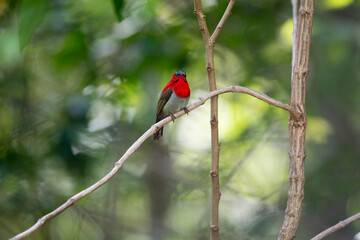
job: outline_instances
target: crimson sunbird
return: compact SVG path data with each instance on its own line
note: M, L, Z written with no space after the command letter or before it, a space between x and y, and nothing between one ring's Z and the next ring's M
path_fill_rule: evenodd
M167 117L171 115L173 122L176 118L172 115L182 109L188 114L188 110L186 107L190 97L190 88L186 78L186 73L180 70L173 74L173 75L169 82L166 85L159 95L160 96L157 107L156 122L158 122ZM154 135L154 141L157 142L163 135L163 127L157 131Z

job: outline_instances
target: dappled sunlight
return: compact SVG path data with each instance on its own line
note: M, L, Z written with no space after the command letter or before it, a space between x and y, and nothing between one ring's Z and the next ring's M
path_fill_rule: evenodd
M176 14L178 10L182 8L182 7L186 7L184 1L168 2L159 1L156 8L155 9L157 17L161 24L165 27L168 25L176 25L183 24L184 20L180 15Z
M209 122L210 106L208 101L202 107L195 110L189 113L189 115L185 116L178 120L175 120L177 125L176 128L176 145L181 147L181 148L194 150L199 151L210 150L210 129ZM201 96L206 93L203 91L196 91L191 94L196 99L198 99L194 96ZM170 122L166 127L172 124ZM189 105L193 102L190 100Z
M229 93L220 97L219 104L219 112L222 112L219 116L220 135L222 140L229 141L236 139L252 122L260 121L262 117L264 117L265 110L273 107L251 96L245 94ZM260 86L251 85L250 88L261 92L262 90Z
M237 239L238 236L246 236L250 239L276 239L278 232L278 227L281 223L282 213L276 206L268 204L266 205L258 199L254 198L243 197L233 190L226 189L222 191L222 196L220 206L220 212L224 213L220 218L220 222L225 225L227 221L236 223L237 227L234 229L234 233L230 232L232 234L231 239ZM256 231L258 237L253 238L253 231Z
M145 22L141 19L137 18L133 17L135 18L127 18L125 19L121 22L115 25L113 31L114 29L114 37L119 40L128 38L129 37L130 37L139 31L143 27L146 22Z
M251 199L249 198L247 199L237 193L235 189L225 188L222 192L222 201L220 205L220 211L227 215L233 221L238 222L242 230L246 230L252 223L249 219L255 220L259 210L262 208L263 204L255 198Z
M104 102L98 101L94 103L93 102L92 108L90 111L91 116L93 116L89 123L88 130L91 132L97 131L108 127L112 125L117 122L120 118L121 114L121 108L116 108L111 104L107 102Z
M276 203L279 199L282 193L281 186L287 182L288 178L287 174L288 172L288 156L285 147L276 147L276 145L268 143L256 151L244 165L241 170L237 173L235 178L241 194L246 197L259 198L268 203Z
M35 223L36 219L55 209L73 195L96 182L109 172L132 144L154 124L159 93L175 71L185 70L191 90L189 106L209 91L204 44L192 1L130 0L99 1L95 0L61 1L38 0L33 3L18 0L0 1L0 196L0 239L8 239ZM161 239L174 239L208 239L211 198L211 176L210 100L203 105L164 127L164 137L156 144L150 136L126 162L111 180L50 221L34 234L33 239ZM316 2L314 29L311 45L307 88L306 179L302 221L298 231L298 239L308 239L330 222L339 222L341 216L349 216L359 210L359 111L359 22L359 4L353 0L325 0ZM219 214L221 239L275 239L283 218L287 195L289 151L288 112L244 94L227 93L219 96L219 123L220 153L219 176L221 196ZM291 92L292 14L290 1L237 1L216 42L214 57L217 88L238 85L256 90L284 103L290 103ZM203 8L210 33L215 29L229 1L203 0ZM336 239L353 236L360 228L358 223L340 232Z
M325 0L321 2L321 4L322 6L328 9L338 9L347 7L355 1L353 0Z
M42 184L39 188L37 193L38 201L42 202L45 204L56 201L57 200L52 198L46 194L48 189L52 189L58 194L62 196L67 196L75 191L75 187L72 183L73 179L63 167L61 164L48 163L40 172L39 176L44 179L48 179L46 183Z
M308 119L307 130L307 140L312 141L318 144L323 144L327 142L328 138L333 133L333 129L329 122L325 119L320 117L314 117L309 117Z
M205 215L208 206L207 202L203 201L199 201L199 196L196 196L196 199L191 200L186 198L185 201L177 201L173 207L170 211L168 215L168 226L175 230L177 233L179 238L183 238L184 239L189 238L193 238L189 231L198 231L202 226L206 227L208 218Z
M224 46L218 45L214 53L214 61L217 67L216 71L217 85L219 89L226 86L235 85L240 85L244 81L245 71L241 58L241 56L237 55L230 49ZM220 98L224 97L224 95L220 95Z
M284 45L290 49L291 49L292 45L293 37L293 20L291 19L289 19L285 21L285 22L282 26L280 30L280 40L282 45L284 46Z
M57 238L63 240L67 239L72 238L73 234L75 233L79 239L93 239L95 236L101 238L105 235L101 229L101 224L93 218L86 214L86 213L81 207L77 207L72 209L59 218L54 220L54 225L56 230L51 234L53 238Z

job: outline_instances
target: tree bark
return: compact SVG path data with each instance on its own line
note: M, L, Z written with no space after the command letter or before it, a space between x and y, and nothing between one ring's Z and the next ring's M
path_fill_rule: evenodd
M300 222L302 203L304 196L304 191L305 175L304 171L305 153L305 141L307 121L305 107L306 80L309 70L308 64L310 48L310 44L313 20L314 6L314 0L301 0L300 4L297 31L296 47L295 52L294 65L292 71L292 83L291 102L290 106L303 114L299 117L290 114L289 122L290 144L289 159L290 157L289 185L287 206L283 223L279 233L278 239L285 240L294 239Z
M210 173L212 186L211 193L212 198L211 201L210 235L210 239L215 240L219 240L219 232L218 213L220 197L219 174L219 163L220 145L219 141L218 118L218 95L212 97L210 101L211 105L210 121L211 129L211 148L212 152L211 157L211 168ZM214 64L214 48L216 40L219 35L224 24L231 13L231 10L235 3L235 0L230 0L228 5L222 17L212 35L210 36L205 17L202 11L202 7L201 0L194 0L194 12L197 17L204 42L206 53L206 68L208 76L209 92L217 90L216 84Z

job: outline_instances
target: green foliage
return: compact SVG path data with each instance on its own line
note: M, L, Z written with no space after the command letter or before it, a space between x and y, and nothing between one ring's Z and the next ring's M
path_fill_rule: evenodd
M69 33L69 35L65 37L63 45L61 49L54 57L55 63L58 69L67 68L71 68L76 67L76 65L82 62L87 59L88 51L86 42L85 37L83 33L79 31L76 31Z
M43 20L47 11L48 0L23 0L20 7L19 16L19 39L20 49L23 49L29 41L33 35L35 31Z
M122 20L122 11L124 7L124 0L113 0L112 3L113 1L114 9L115 13L119 22Z

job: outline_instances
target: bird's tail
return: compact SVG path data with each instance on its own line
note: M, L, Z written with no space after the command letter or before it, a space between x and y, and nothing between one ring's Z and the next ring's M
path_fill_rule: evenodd
M161 128L153 135L154 137L153 138L155 143L157 143L159 140L163 135L163 127Z

